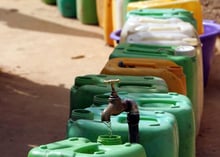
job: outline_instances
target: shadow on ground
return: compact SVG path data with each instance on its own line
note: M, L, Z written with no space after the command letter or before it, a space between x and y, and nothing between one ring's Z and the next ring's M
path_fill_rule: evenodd
M1 107L0 112L1 117L0 120L0 144L1 156L7 157L11 157L16 155L18 157L23 157L27 156L27 152L35 145L45 144L65 138L65 129L66 121L68 117L69 101L69 90L62 87L56 86L44 85L38 84L24 78L11 74L0 72L0 103Z
M203 115L200 132L199 136L197 138L197 157L208 157L206 156L213 157L219 157L220 151L219 147L220 145L220 140L219 136L220 128L220 115L219 117L220 109L220 104L219 106L220 98L220 54L218 54L214 56L213 64L212 64L209 78L208 85L205 90L204 95L205 95Z
M76 36L87 37L103 39L103 35L101 34L95 33L91 28L91 31L86 31L84 30L71 27L64 26L59 24L48 21L33 17L34 16L26 15L21 13L16 9L8 9L0 8L0 21L5 22L9 27L14 28L29 30L34 31L44 32L51 33L68 35L72 36Z

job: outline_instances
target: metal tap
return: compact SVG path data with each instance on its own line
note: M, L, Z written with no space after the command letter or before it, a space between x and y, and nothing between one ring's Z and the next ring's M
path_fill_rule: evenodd
M112 80L107 80L103 82L111 84L111 88L112 90L111 94L109 98L109 102L107 108L104 109L101 116L101 120L106 122L110 122L111 116L112 115L117 115L125 111L126 112L128 112L127 117L127 119L129 127L129 134L130 142L133 143L137 143L139 139L139 128L138 130L139 116L138 105L132 100L127 99L125 100L121 100L116 91L115 92L114 83L121 81L118 79Z

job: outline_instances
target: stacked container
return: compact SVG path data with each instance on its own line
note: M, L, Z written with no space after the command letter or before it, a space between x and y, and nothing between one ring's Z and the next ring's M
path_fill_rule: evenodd
M196 75L193 79L191 74L186 72L192 68L191 66L186 67L182 65L187 78L187 84L189 93L187 94L196 108L196 124L198 132L200 127L200 123L203 109L203 73L202 54L200 41L198 37L197 32L195 29L197 26L192 14L189 11L181 9L141 9L128 12L128 18L122 30L120 43L126 42L131 43L151 44L168 45L172 46L173 45L177 46L182 47L183 45L188 47L193 45L195 52L186 49L187 53L181 53L181 52L177 55L194 56L194 61L195 63L192 69L196 69ZM192 90L192 86L188 83L192 81L197 84L193 86L198 88ZM145 55L139 55L139 57L149 57L151 56ZM142 4L142 2L138 2L136 3L130 3L133 4ZM148 3L153 3L152 1Z
M127 16L127 20L124 25L121 32L120 43L114 50L110 56L108 61L100 73L114 75L118 74L125 75L139 75L137 76L148 75L155 76L163 78L166 82L168 86L168 90L171 91L187 95L189 99L185 99L185 103L181 103L181 98L177 96L177 99L155 94L145 94L132 93L130 94L121 94L120 96L134 100L138 103L141 114L146 110L160 110L171 113L176 117L179 129L179 138L180 144L178 157L185 156L195 157L195 139L196 135L199 131L203 107L203 79L202 57L201 46L198 34L203 32L201 14L201 10L195 13L196 8L188 7L192 4L198 4L198 1L185 0L183 1L165 1L161 2L160 0L153 1L149 1L129 3L128 6L128 11L133 5L131 4L138 4L138 6L133 6L136 10L139 6L141 9L128 12ZM177 6L176 9L143 9L146 5L144 3L154 5L173 6ZM103 97L105 100L106 96L96 96L100 103ZM185 78L186 84L183 83L183 75ZM162 64L158 64L159 60L163 62L163 67ZM182 104L175 106L177 102ZM179 110L174 112L177 106ZM184 137L190 137L187 141ZM194 11L193 14L188 11ZM165 61L170 61L170 63L166 63ZM188 131L187 135L183 133ZM154 7L156 8L164 8L162 7ZM147 8L153 8L153 7L145 7ZM183 9L191 8L188 10ZM176 79L173 78L177 75Z
M76 0L57 0L57 5L59 10L62 15L62 16L67 17L71 17L75 18L76 16Z
M132 157L137 156L142 157L146 157L146 154L143 147L139 144L135 144L127 143L122 144L120 137L121 136L113 136L111 137L102 135L98 137L97 142L92 142L85 138L79 137L68 138L68 139L44 145L34 148L29 152L28 157L81 157L101 157L99 156L106 157L123 157L121 156Z
M199 51L199 49L192 46L166 46L135 44L122 43L115 47L114 51L110 54L110 59L115 58L123 58L127 57L132 58L142 58L161 59L170 60L183 67L183 70L186 77L187 95L190 99L192 101L194 112L195 110L196 121L197 127L199 130L199 125L201 120L203 105L203 90L202 86L203 81L201 80L202 76L203 78L201 70L202 68L201 56L201 52L197 52Z
M128 42L129 43L135 43L150 44L171 45L178 45L176 46L183 45L198 45L196 30L194 28L190 23L182 21L181 19L174 18L164 19L160 19L151 17L143 16L131 16L125 23L122 30L121 35L120 43Z
M104 84L104 80L116 79L120 79L120 82L115 84L115 89L120 92L128 92L135 93L133 92L154 93L167 93L168 91L167 85L165 81L161 78L150 76L140 76L142 77L134 76L112 75L98 75L92 74L94 75L89 74L91 75L79 76L75 78L75 83L72 87L70 93L70 113L71 113L73 109L82 109L91 106L93 103L94 96L108 92L112 91L111 90L110 86L105 83Z
M123 75L144 76L152 76L159 77L163 78L166 82L168 86L168 90L172 92L175 92L186 95L186 82L182 67L178 65L171 61L159 59L139 58L116 58L109 60L104 67L101 72L103 74L118 75L116 74Z
M146 153L148 157L178 157L179 140L178 137L178 129L175 117L171 114L165 112L159 111L146 111L140 115L139 127L139 133L140 139L139 143L145 148ZM105 125L107 124L100 121L100 115L107 105L103 105L101 106L93 106L84 110L81 109L77 110L73 110L71 118L68 122L67 129L67 137L85 137L91 140L91 141L95 141L99 135L106 134L106 132L112 131L115 135L120 135L123 143L128 141L128 133L127 114L123 113L117 116L111 116L111 131L109 127ZM88 114L93 115L89 117L91 118L87 118Z
M98 19L96 9L96 0L76 0L77 10L77 17L81 23L86 24L98 24Z
M77 0L77 16L80 21L85 24L97 24L99 20L104 30L104 38L108 45L115 45L108 35L113 31L123 26L121 33L121 40L109 57L109 60L99 74L93 74L76 77L74 84L71 89L70 94L70 111L66 131L66 136L68 139L45 145L34 148L30 151L28 157L44 157L51 156L56 157L87 156L120 157L125 156L130 157L134 156L145 157L195 157L195 143L196 135L199 131L203 107L203 76L201 44L198 35L203 33L201 6L199 0L151 0L140 2L132 2L138 0L106 0L102 1L98 0ZM114 103L109 96L111 91L111 95L116 91L122 100L132 100L138 105L139 125L135 124L139 129L139 144L128 143L129 139L129 135L128 118L124 112L118 115L110 116L110 122L101 121L101 114L107 107L109 103ZM69 12L65 13L63 7L69 7L67 0L57 0L59 9L64 17L76 16ZM110 86L104 83L107 80L117 80L121 81ZM125 17L125 7L129 11ZM97 11L96 6L103 9ZM75 7L71 3L70 7Z
M127 11L135 10L139 9L154 8L181 8L189 11L193 13L193 15L197 22L198 32L200 34L204 33L203 32L203 28L202 19L203 21L202 14L202 9L201 4L199 0L147 0L149 1L137 2L132 2L128 4Z
M135 101L138 105L140 113L143 113L147 111L154 111L158 110L171 113L171 114L175 115L176 121L177 119L179 134L179 157L185 157L183 156L194 157L195 155L195 122L193 108L191 102L186 96L175 93L146 93L148 94L142 93L134 93L118 92L119 96L123 99L131 99ZM109 93L105 93L107 94L97 95L94 101L95 105L98 104L104 104L108 101Z

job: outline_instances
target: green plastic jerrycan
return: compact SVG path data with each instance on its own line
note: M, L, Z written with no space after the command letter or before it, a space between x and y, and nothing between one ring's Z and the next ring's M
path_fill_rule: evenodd
M198 65L198 61L197 50L195 47L191 46L167 46L153 45L135 44L121 43L116 47L110 55L109 59L116 58L126 57L133 58L144 58L163 59L172 61L179 65L183 67L183 70L186 77L187 95L190 99L192 103L198 125L200 123L201 119L202 110L203 106L198 100L199 100L201 96L200 97L202 91L198 91L198 89L202 82L198 82L198 76L199 78L198 71L199 73ZM199 128L198 126L197 129Z
M73 109L77 109L84 108L91 106L92 103L93 105L93 99L95 95L104 93L112 91L109 85L103 82L106 80L115 79L120 79L120 82L119 82L115 84L115 89L118 91L137 92L150 93L148 92L166 93L169 91L165 82L162 78L150 76L132 76L114 75L110 75L90 74L92 75L79 76L75 78L75 82L71 89L70 94L70 114Z
M76 16L76 0L57 0L57 5L59 10L62 15L62 16L67 17L71 17L75 18Z
M135 144L127 143L121 144L120 136L113 135L112 137L102 135L98 137L97 142L92 142L85 138L81 137L77 137L69 138L65 140L59 141L52 143L44 145L31 149L28 154L28 157L91 157L122 157L126 156L127 157L132 157L136 156L141 157L146 157L146 154L144 148L139 144Z
M178 128L177 123L175 117L171 114L166 112L160 111L147 111L140 114L139 129L139 142L145 149L146 153L148 157L178 157L179 141L178 132ZM67 137L83 137L87 138L92 141L96 141L97 137L104 134L113 134L120 135L122 139L122 143L128 142L128 130L127 117L126 113L122 113L116 116L111 116L111 121L110 125L106 125L106 123L100 121L101 117L101 112L106 108L106 104L101 106L94 106L84 109L77 109L72 111L72 117L68 120L67 129ZM88 113L91 116L87 117Z
M180 94L174 93L134 93L118 92L119 97L123 99L131 99L135 101L138 105L138 106L140 113L143 113L147 111L156 111L158 110L168 112L174 115L176 118L178 124L179 134L179 157L195 157L195 143L196 137L195 120L191 102L188 97L185 96ZM110 93L104 93L106 94L97 95L95 98L94 102L98 104L104 104L108 103L108 100Z
M96 0L76 0L77 12L77 17L81 23L86 24L98 24L98 19L96 9Z
M56 5L56 0L42 0L44 3L52 5Z
M189 11L184 9L176 8L165 8L161 9L157 8L150 8L146 9L142 9L132 10L127 13L127 18L129 18L131 16L143 16L157 18L161 19L176 18L183 20L184 22L188 22L192 24L196 30L197 28L197 23L194 17L193 16L192 12Z

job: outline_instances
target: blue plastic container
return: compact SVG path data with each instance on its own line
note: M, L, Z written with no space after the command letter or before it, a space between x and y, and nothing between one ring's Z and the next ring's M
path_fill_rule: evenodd
M212 59L214 54L214 49L217 36L220 35L220 25L216 23L213 21L208 20L204 20L203 22L204 28L204 34L200 35L200 39L202 43L203 61L203 68L204 74L203 72L204 78L204 86L206 87L208 80L211 64Z

